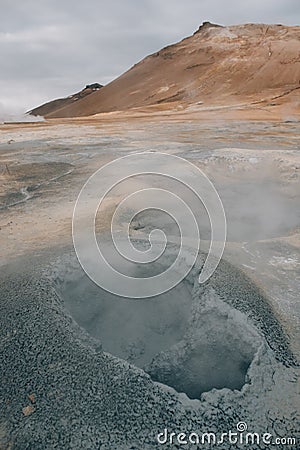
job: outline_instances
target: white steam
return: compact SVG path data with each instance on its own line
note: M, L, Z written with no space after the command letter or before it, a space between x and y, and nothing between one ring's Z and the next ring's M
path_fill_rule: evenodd
M18 108L6 105L5 104L0 102L0 123L15 122L37 122L44 121L44 118L41 116L33 116L26 113L20 108Z

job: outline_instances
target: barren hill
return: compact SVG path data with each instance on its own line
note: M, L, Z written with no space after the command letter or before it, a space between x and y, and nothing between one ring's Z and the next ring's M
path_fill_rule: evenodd
M205 22L194 34L178 43L167 47L147 57L112 82L93 94L77 100L60 105L53 110L49 108L44 114L47 118L86 116L102 112L118 111L153 105L164 105L173 108L177 106L183 107L200 104L204 107L208 106L258 102L264 99L279 99L284 102L296 104L297 110L300 104L300 26L291 27L280 25L250 24L224 27ZM38 108L31 113L35 114Z
M64 98L57 99L46 103L28 112L30 114L36 116L47 116L47 115L63 108L67 106L73 105L74 101L77 101L84 98L89 95L97 91L104 86L98 83L94 83L88 85L83 89L81 91Z

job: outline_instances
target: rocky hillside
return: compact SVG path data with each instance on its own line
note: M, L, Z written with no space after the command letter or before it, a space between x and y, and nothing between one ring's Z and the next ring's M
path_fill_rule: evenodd
M80 100L93 93L94 93L104 86L98 83L94 83L88 85L81 91L64 98L57 99L46 103L28 112L28 114L36 116L46 116L59 110L67 106L73 105L74 102Z
M273 100L279 99L283 102L300 104L300 26L291 27L280 25L250 24L224 27L205 22L194 34L178 43L167 47L147 57L112 82L93 94L76 99L64 99L64 103L50 103L55 109L44 107L33 110L34 115L37 111L48 118L86 116L102 112L125 110L132 108L154 105L173 108L177 106L184 107L192 105L212 106L259 102L263 99L269 99L271 106Z

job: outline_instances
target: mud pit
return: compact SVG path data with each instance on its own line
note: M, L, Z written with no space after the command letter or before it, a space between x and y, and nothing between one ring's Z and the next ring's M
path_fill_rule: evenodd
M101 343L105 351L142 369L151 376L152 380L169 386L193 399L200 399L202 393L215 389L227 388L239 391L245 383L248 369L263 340L261 336L245 315L229 305L229 299L222 300L213 288L207 288L200 293L193 287L198 285L197 268L183 281L170 291L150 299L132 299L122 298L107 292L95 285L78 266L75 261L65 263L68 270L62 268L55 282L56 289L64 305L76 322ZM136 277L145 276L145 267L136 264L131 274ZM255 297L256 293L254 288L252 293L248 291L246 295ZM148 277L152 269L148 269Z

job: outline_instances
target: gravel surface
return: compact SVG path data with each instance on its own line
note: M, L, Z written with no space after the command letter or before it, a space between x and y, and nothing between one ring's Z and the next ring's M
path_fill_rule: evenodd
M248 371L246 383L241 391L213 390L202 395L201 400L189 400L186 396L160 384L154 383L146 373L122 360L103 352L100 342L92 338L79 327L65 310L52 282L44 275L46 266L39 261L32 260L23 265L6 267L1 276L0 328L1 332L1 361L0 416L1 444L3 449L121 449L146 449L161 448L156 436L166 428L171 432L216 432L234 430L238 421L246 421L249 431L260 433L270 432L274 436L295 436L299 426L295 396L297 390L296 377L298 369L291 367L293 360L287 349L287 344L280 328L276 330L284 344L272 350L261 334L259 348ZM258 324L269 312L261 309L258 313ZM172 449L184 447L174 442L163 447ZM208 444L199 447L185 444L184 448L210 448ZM218 284L211 280L209 289L218 288ZM251 305L251 312L255 315L256 305ZM266 447L254 444L252 450ZM278 449L295 447L277 445ZM225 278L225 271L221 271L220 279ZM226 285L237 278L226 279ZM229 444L225 444L224 449L234 448Z

